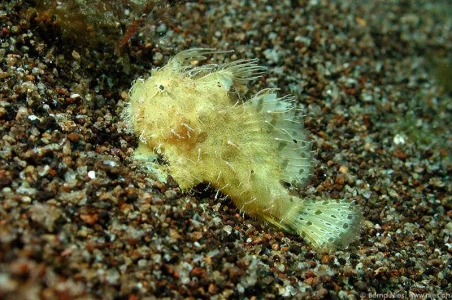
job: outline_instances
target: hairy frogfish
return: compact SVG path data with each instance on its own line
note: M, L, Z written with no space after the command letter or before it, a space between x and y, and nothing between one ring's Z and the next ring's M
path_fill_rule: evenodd
M152 165L158 155L166 161L167 166L147 168L154 170L165 169L184 191L204 182L208 183L229 197L241 211L291 233L300 235L316 249L332 249L347 245L358 235L362 221L360 208L348 200L340 199L309 200L292 195L286 186L301 186L308 180L311 162L311 147L303 128L303 118L295 107L294 98L290 96L278 97L275 89L263 89L248 100L243 100L243 86L262 75L266 68L257 65L256 59L243 59L223 64L208 64L200 66L195 62L205 59L205 55L225 52L212 49L195 48L180 52L162 68L153 70L149 79L136 79L130 91L130 100L123 112L123 118L129 130L139 137L139 144L134 157Z

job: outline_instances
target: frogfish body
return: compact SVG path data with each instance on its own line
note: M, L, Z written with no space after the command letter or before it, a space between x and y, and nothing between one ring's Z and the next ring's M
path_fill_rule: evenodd
M135 157L151 165L156 154L162 156L168 164L167 171L184 191L200 183L207 182L231 198L240 210L284 230L301 236L316 248L332 249L346 245L358 234L362 217L358 208L349 201L329 199L321 200L307 200L291 195L283 183L299 186L305 183L309 175L311 156L310 144L304 134L302 118L294 107L294 99L288 96L279 98L275 89L264 89L247 101L243 101L239 88L263 74L264 68L257 65L255 60L238 60L228 64L196 66L190 63L203 59L206 54L219 53L212 49L196 48L180 52L162 68L152 71L151 77L135 81L130 92L130 101L122 114L128 129L139 137L139 145L135 152Z

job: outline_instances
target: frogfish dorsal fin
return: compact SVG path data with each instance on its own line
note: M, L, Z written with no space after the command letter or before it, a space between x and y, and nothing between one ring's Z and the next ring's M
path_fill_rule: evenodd
M279 98L276 93L276 89L264 89L257 94L246 104L253 106L257 112L263 114L266 125L266 129L277 145L277 149L280 161L279 160L282 176L281 180L294 185L302 185L306 182L309 175L311 156L311 145L307 138L303 129L302 116L298 115L296 110L293 105L294 99L290 96Z

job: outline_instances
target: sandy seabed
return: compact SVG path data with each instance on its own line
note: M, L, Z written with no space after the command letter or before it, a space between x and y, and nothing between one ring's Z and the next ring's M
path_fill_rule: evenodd
M0 299L182 299L281 299L319 299L426 298L452 298L452 131L451 121L452 9L448 1L214 1L141 4L137 1L95 1L88 5L48 1L7 1L0 5ZM243 215L229 201L204 184L185 194L171 179L165 184L142 169L131 158L138 139L127 132L120 118L132 80L149 75L151 68L160 67L177 52L194 46L234 50L233 55L220 55L206 62L215 63L224 59L256 58L269 72L248 88L250 94L266 87L280 88L282 94L293 94L305 114L304 125L312 142L315 160L308 185L298 192L302 198L348 198L362 208L365 220L360 238L342 250L324 254L311 248L302 238L281 231Z

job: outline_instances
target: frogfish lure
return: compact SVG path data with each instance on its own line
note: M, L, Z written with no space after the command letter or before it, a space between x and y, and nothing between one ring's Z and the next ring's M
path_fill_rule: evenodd
M286 183L300 187L309 177L311 150L303 129L302 117L294 106L294 98L290 96L278 97L275 89L263 89L247 101L243 101L240 87L261 76L266 68L257 65L256 59L243 59L223 64L210 64L199 66L194 62L205 59L205 55L225 52L212 49L196 48L180 52L161 69L153 70L149 79L136 79L130 91L130 99L122 115L129 131L139 137L139 145L134 154L135 159L144 160L143 164L151 172L167 171L184 191L200 183L207 182L230 198L241 211L291 233L300 235L315 248L328 250L347 245L358 235L363 218L358 207L349 201L332 199L316 200L302 199L289 193ZM167 162L167 166L156 166L155 159L158 155Z

